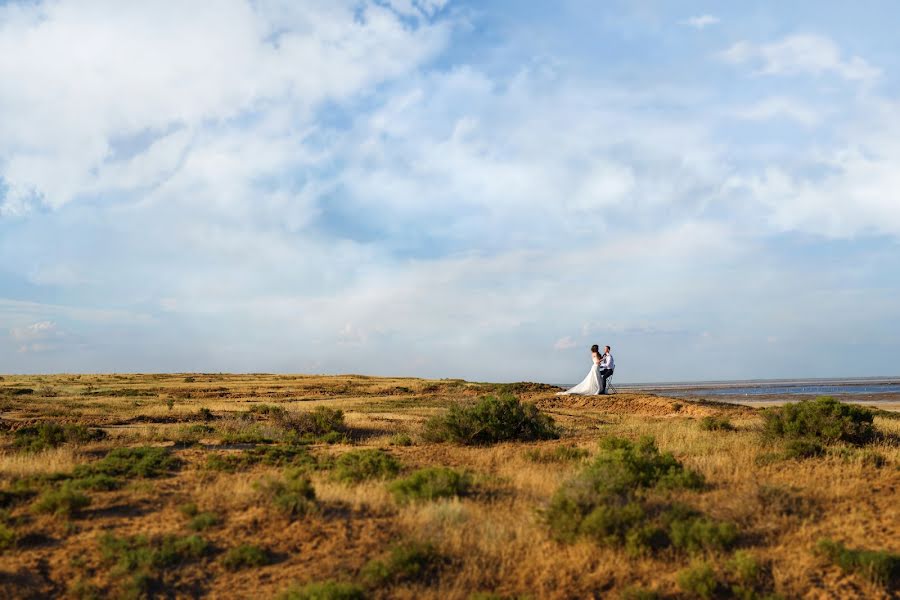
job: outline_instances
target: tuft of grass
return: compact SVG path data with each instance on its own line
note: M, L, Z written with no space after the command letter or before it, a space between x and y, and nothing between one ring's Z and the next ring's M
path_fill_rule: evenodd
M860 406L843 403L831 397L820 397L812 401L808 400L767 409L763 412L764 424L763 431L765 438L810 439L826 444L840 441L856 445L866 444L874 440L876 433L873 423L874 416L872 411Z
M423 436L427 441L440 442L453 442L466 445L481 445L507 441L533 441L559 438L559 431L551 417L539 411L533 403L523 402L511 394L505 394L498 396L484 396L476 404L469 406L459 404L452 406L446 414L433 417L426 422Z
M363 588L357 584L341 582L326 581L324 582L312 582L301 585L297 584L277 596L278 600L362 600L366 597Z
M708 431L732 431L736 430L733 424L725 417L707 416L702 418L699 425L701 430Z
M107 435L103 430L90 428L79 425L60 425L56 423L42 423L37 425L20 428L14 434L14 446L18 449L30 452L35 452L58 447L66 443L81 444L104 439Z
M220 519L216 513L210 512L202 512L192 517L188 525L189 528L194 531L202 531L214 527L220 523Z
M279 418L283 417L286 413L285 409L278 406L266 404L258 404L250 407L247 413L254 415L269 416L267 417Z
M663 597L659 593L654 590L633 586L624 589L620 596L622 600L659 600Z
M525 457L532 462L543 463L558 463L579 461L585 458L589 455L589 451L572 445L555 446L552 450L530 449L525 452Z
M269 565L272 561L270 555L265 549L252 545L245 544L240 546L229 549L222 557L222 564L227 570L232 571Z
M399 473L401 464L392 456L382 450L372 449L364 449L344 453L335 460L332 478L345 483L358 483L366 480L377 479L386 479L394 477Z
M858 574L871 582L886 588L893 589L900 587L900 555L889 552L847 548L844 544L827 539L822 539L817 544L816 551L846 572Z
M406 433L399 433L392 436L389 441L389 444L393 446L412 446L413 442L412 438Z
M701 598L705 600L716 597L720 586L716 573L710 565L704 562L700 562L678 572L677 577L677 582L680 589L691 597Z
M445 467L431 467L418 470L406 477L391 484L389 489L397 501L401 502L420 501L428 501L440 498L463 496L469 493L472 488L471 476L465 472L461 472Z
M18 535L16 531L5 524L0 523L0 553L15 546L18 539Z
M445 559L435 549L432 545L410 542L394 546L386 557L382 559L374 559L368 562L361 571L361 577L369 586L378 588L387 585L393 585L405 582L418 582L423 583L433 580L437 575Z
M316 510L316 497L314 488L310 480L305 475L303 471L294 469L286 471L284 479L267 478L256 484L257 490L264 496L281 512L292 518L304 516Z
M79 516L80 512L90 504L90 498L66 483L57 488L44 491L31 506L31 510L36 513L49 514L70 518Z

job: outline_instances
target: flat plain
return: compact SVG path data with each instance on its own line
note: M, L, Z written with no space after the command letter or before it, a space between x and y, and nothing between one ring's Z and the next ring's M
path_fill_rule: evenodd
M891 598L897 595L894 561L900 547L900 422L895 414L877 410L872 421L878 435L864 445L836 442L798 451L763 435L763 409L637 393L592 397L557 397L552 386L528 383L498 385L451 380L341 376L181 374L2 376L0 387L0 597L429 598ZM554 434L501 442L479 439L437 441L427 422L445 416L451 407L471 408L486 396L516 398L553 420ZM671 473L696 473L694 483L665 486L659 473L616 492L623 501L602 524L568 526L561 517L568 493L599 473L619 473L634 455ZM610 524L627 505L641 514Z

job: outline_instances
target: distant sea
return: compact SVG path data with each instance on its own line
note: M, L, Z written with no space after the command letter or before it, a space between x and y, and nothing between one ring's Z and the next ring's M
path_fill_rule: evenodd
M641 391L675 397L715 398L725 400L745 398L749 400L788 396L817 396L826 395L859 399L871 401L900 399L900 377L872 377L866 378L754 380L678 382L621 384L615 383L617 390Z

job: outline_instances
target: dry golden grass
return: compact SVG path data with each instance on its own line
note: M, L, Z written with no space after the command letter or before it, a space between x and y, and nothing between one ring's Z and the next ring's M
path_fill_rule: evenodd
M877 468L858 451L836 452L814 460L759 462L772 448L760 441L758 411L640 395L561 399L539 386L521 386L517 392L555 417L564 430L561 440L476 447L424 443L419 435L423 421L450 404L496 390L487 384L394 378L245 375L164 374L159 375L5 376L0 383L1 431L44 420L104 428L108 439L82 447L68 445L31 455L14 450L9 434L0 438L0 489L11 488L17 478L67 472L117 446L165 445L183 464L169 477L133 481L114 491L86 491L92 502L78 519L31 515L27 502L9 508L23 543L5 552L0 574L0 597L59 595L70 581L89 580L106 596L122 590L110 566L101 562L97 541L102 532L188 535L192 532L179 508L187 502L219 516L219 523L200 533L219 551L241 544L264 545L277 558L273 565L237 572L226 571L213 553L198 562L183 565L165 576L187 596L234 598L272 597L295 581L335 580L358 581L364 565L403 539L432 544L448 561L438 578L368 590L376 598L467 598L476 591L539 598L615 597L630 584L657 590L666 597L681 597L675 575L691 561L685 556L669 555L629 557L623 551L586 542L563 544L553 540L539 512L584 463L532 461L525 451L573 445L595 454L600 438L653 436L659 447L703 474L711 485L705 492L678 492L673 495L713 517L735 522L746 536L742 544L771 567L776 590L786 598L887 598L891 593L824 562L812 549L820 538L829 537L855 547L900 552L900 420L878 416L875 424L887 437L865 450L882 456L886 464ZM318 508L312 515L291 520L279 511L257 482L285 476L282 468L260 464L232 473L207 469L210 452L239 455L253 444L220 445L223 428L278 430L271 418L261 414L239 416L263 403L297 413L323 406L344 410L353 445L316 443L309 448L324 469L310 471ZM399 505L382 480L350 485L333 481L327 466L334 456L359 448L383 448L401 462L404 475L422 467L447 466L473 473L476 493L461 499ZM803 510L781 514L765 494L774 487L796 500ZM725 414L738 429L730 432L701 430L699 417ZM391 446L396 433L409 434L413 446ZM200 424L216 428L190 438L185 431ZM711 554L705 558L721 567L729 555ZM13 388L33 388L33 394L12 395ZM204 421L200 409L211 411L213 420Z

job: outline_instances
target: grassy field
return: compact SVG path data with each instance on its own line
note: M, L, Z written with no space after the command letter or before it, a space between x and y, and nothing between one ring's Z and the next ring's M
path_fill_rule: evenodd
M759 409L635 394L600 397L555 397L555 388L536 384L491 385L452 380L215 374L3 376L0 384L0 597L433 598L897 598L900 544L900 422L888 412L874 415L874 435L797 442L764 433L764 415ZM477 405L486 394L508 400Z

